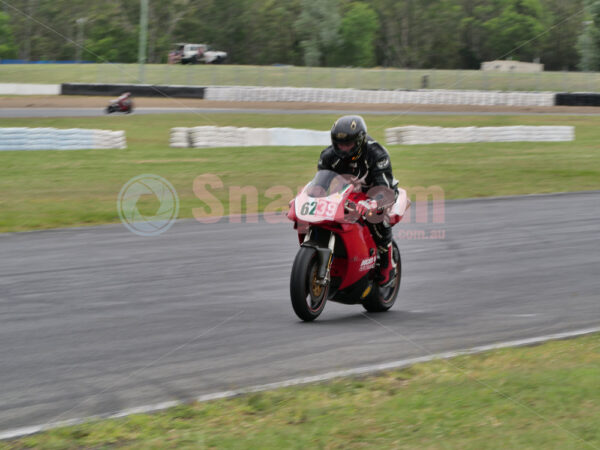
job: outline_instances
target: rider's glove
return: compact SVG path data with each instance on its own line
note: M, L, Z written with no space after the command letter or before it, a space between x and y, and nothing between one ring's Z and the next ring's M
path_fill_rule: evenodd
M368 216L371 212L375 213L377 209L377 202L374 200L363 200L358 202L356 209L360 216L363 217Z

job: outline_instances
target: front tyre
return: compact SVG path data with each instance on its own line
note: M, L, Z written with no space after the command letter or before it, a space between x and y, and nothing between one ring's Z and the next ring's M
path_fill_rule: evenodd
M389 286L385 287L376 286L368 297L363 301L363 305L366 310L370 312L384 312L388 310L392 307L396 300L400 286L401 280L401 260L399 248L394 241L392 241L393 251L393 259L396 264L396 273L393 281Z
M323 310L327 299L328 290L328 286L323 286L317 282L317 276L319 264L319 257L317 252L314 248L306 247L301 247L296 255L291 272L290 289L291 300L294 311L299 318L304 321L311 321L317 318Z

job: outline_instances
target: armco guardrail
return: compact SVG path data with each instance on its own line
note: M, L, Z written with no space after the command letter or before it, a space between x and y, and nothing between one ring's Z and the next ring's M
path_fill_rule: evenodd
M330 132L303 129L281 128L248 128L205 126L199 126L190 128L179 127L171 129L170 140L170 147L179 148L239 147L262 146L326 146L330 144Z
M575 136L574 127L570 126L516 126L494 127L467 127L451 128L416 126L406 126L402 127L390 128L385 130L386 144L391 145L402 144L406 145L423 144L446 143L506 142L552 142L573 141Z
M61 95L68 95L101 96L118 96L126 92L130 92L133 96L144 97L159 97L182 98L196 98L200 99L204 98L205 87L195 86L152 85L126 84L95 84L73 83L63 83L61 86Z
M122 149L126 149L126 139L124 131L99 130L95 129L81 129L77 128L69 129L43 128L18 128L0 128L0 151L27 150L69 150L92 149L109 149L113 148Z
M381 90L333 89L299 88L255 87L219 87L211 86L206 88L204 99L210 100L225 101L301 102L330 103L365 103L388 104L421 104L454 105L509 106L553 106L555 93L547 92L505 92L483 91L433 90L418 90L414 91L400 90L387 91Z

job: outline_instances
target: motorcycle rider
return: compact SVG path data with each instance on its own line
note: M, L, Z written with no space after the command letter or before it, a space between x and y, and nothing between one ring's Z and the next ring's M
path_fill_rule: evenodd
M334 124L331 130L331 137L332 145L322 151L318 165L318 170L329 170L342 174L349 174L364 183L363 192L372 193L378 190L378 195L374 198L359 202L357 206L357 214L367 217L367 223L378 249L380 274L379 285L386 287L395 277L395 266L392 253L392 233L390 225L384 220L379 223L368 219L371 214L380 213L384 208L393 204L398 194L398 182L393 176L389 155L386 149L367 134L367 127L362 117L357 115L350 115L339 118ZM370 190L376 186L380 189Z
M119 110L122 111L130 109L132 102L131 98L131 94L130 92L126 92L120 96L117 100L117 103L119 107Z

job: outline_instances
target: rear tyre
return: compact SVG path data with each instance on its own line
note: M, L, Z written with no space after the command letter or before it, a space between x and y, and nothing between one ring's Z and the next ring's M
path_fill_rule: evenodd
M363 307L369 312L384 312L390 309L394 305L400 287L401 279L401 258L399 249L395 242L392 242L393 250L393 258L396 265L396 272L393 283L386 287L375 286L371 293L363 302Z
M317 251L313 248L305 247L301 247L297 254L293 264L290 283L290 290L291 300L294 311L299 318L304 321L311 321L317 318L323 310L327 299L328 290L329 286L324 286L317 283L317 276L319 264L319 259Z

